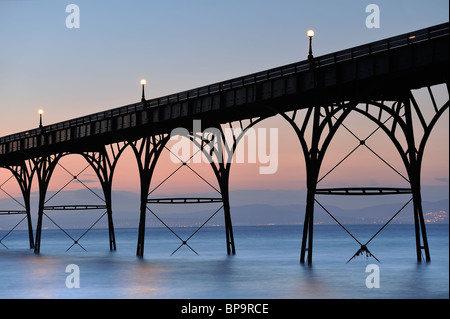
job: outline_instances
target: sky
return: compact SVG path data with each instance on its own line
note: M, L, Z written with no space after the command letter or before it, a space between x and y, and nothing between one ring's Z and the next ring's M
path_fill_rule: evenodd
M315 29L313 47L314 55L318 56L448 21L448 0L420 1L416 0L400 1L320 0L316 1L282 0L231 0L225 1L203 0L128 1L108 0L46 0L0 0L0 137L37 127L39 119L38 110L43 108L45 125L140 101L140 78L147 78L146 98L154 98L306 59L308 52L307 29ZM231 190L266 189L305 189L305 166L299 143L292 129L279 118L272 118L257 127L278 129L278 168L275 174L261 176L258 164L233 164L230 180ZM322 186L406 186L405 181L366 149L361 149L323 180ZM448 111L435 128L426 150L422 178L423 185L448 186ZM139 191L138 173L131 151L127 150L117 166L113 187L117 190ZM164 193L184 193L188 182L192 191L207 192L212 189L190 171L180 171L157 191ZM332 144L323 165L323 175L359 143L346 130L340 130ZM405 172L393 146L380 131L370 139L371 147L401 172ZM368 136L376 127L362 117L351 116L347 125L360 137ZM169 161L169 152L164 152L153 181L154 187L180 165ZM80 28L66 28L66 6L73 3L80 9ZM366 27L366 5L377 4L380 9L380 28ZM63 164L72 172L81 171L86 164L75 156L65 158ZM50 188L55 190L66 183L69 176L59 167ZM194 167L213 184L217 185L209 165L199 164ZM83 178L93 186L98 185L93 172L87 169ZM437 87L437 96L442 101L449 98ZM0 169L0 183L8 178L8 173ZM8 182L11 193L18 193L18 188ZM421 91L416 93L429 103Z

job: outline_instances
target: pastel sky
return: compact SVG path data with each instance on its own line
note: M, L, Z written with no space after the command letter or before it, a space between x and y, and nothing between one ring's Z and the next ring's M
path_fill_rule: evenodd
M448 21L449 4L447 0L419 1L398 1L320 0L316 1L282 0L167 0L161 1L75 0L71 1L51 0L0 0L0 136L38 127L38 109L44 109L44 125L140 101L140 78L147 78L146 98L157 97L306 59L308 47L306 29L315 29L314 55L321 55ZM305 168L298 140L291 128L279 118L273 118L258 127L278 128L278 171L272 175L259 175L259 164L237 164L232 167L231 189L297 189L305 187ZM323 185L343 186L356 185L394 185L405 186L405 181L367 150L361 149L323 180ZM423 171L423 183L429 185L448 185L448 111L431 136L426 153ZM119 164L114 182L114 189L138 191L139 186L137 171L131 152L127 151ZM323 169L324 174L359 143L343 129L330 147ZM210 187L188 172L179 172L164 189L168 192L184 192L186 181L195 191L210 191ZM371 140L370 146L400 171L404 172L398 156L387 138L379 131ZM348 126L361 137L369 135L375 128L372 123L358 116L349 118ZM80 28L66 28L66 6L71 3L78 4L80 11ZM156 174L154 186L179 166L170 162L169 153L165 152ZM380 28L366 28L366 5L376 3L380 9ZM74 171L81 170L86 164L75 157L65 159L64 165ZM200 164L195 167L216 185L209 165ZM62 169L56 175L54 188L64 184L68 176ZM96 184L92 171L87 170L85 178ZM438 97L443 100L448 97L437 87ZM0 183L9 175L2 170L0 174Z

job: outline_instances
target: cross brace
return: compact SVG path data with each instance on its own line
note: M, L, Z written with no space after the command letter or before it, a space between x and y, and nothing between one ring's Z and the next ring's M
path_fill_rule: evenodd
M223 202L223 198L152 198L154 199L149 199L148 198L147 203L158 204L197 204L210 203L214 203Z
M73 211L78 210L103 210L107 209L107 206L105 205L62 205L58 206L44 206L44 210L69 210Z
M407 194L411 194L412 190L409 188L392 188L370 187L354 187L352 188L329 188L317 189L315 193L322 195L357 195L361 196L370 195L390 195Z
M0 215L10 215L23 214L27 214L27 211L21 210L0 210Z

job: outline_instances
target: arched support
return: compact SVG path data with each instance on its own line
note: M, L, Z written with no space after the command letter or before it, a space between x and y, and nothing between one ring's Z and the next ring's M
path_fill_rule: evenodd
M228 167L228 169L219 169L219 171L216 175L219 185L221 192L223 204L225 224L226 238L226 246L228 255L232 254L236 254L235 244L231 216L231 210L229 194L229 175L230 171Z
M383 101L371 101L355 109L376 123L384 131L394 144L401 157L407 172L412 194L415 229L417 262L421 262L424 258L427 262L431 261L426 229L423 213L421 189L421 170L425 147L433 128L439 119L449 106L449 99L442 105L438 105L432 91L431 87L426 87L433 107L428 109L435 111L430 120L427 121L417 101L411 91L400 92L396 101L389 105ZM418 118L419 126L412 118ZM449 84L447 83L447 93L449 93ZM391 125L386 124L392 119Z
M109 239L110 250L115 252L116 248L115 233L112 212L112 185L114 172L119 158L128 145L127 142L120 146L120 143L116 143L103 147L101 151L95 152L86 152L81 154L88 162L94 170L101 184L104 196L107 212L108 223Z
M225 225L226 241L227 255L236 254L235 244L234 239L232 222L231 217L231 210L229 194L229 179L230 173L231 163L226 163L222 162L214 163L214 161L210 162L218 182L222 198L224 214Z
M21 164L13 166L5 166L13 175L18 183L21 190L24 202L23 206L24 206L26 214L29 239L29 243L30 249L34 249L34 239L32 223L31 216L31 206L30 202L32 181L35 170L30 163L30 161L23 161Z
M44 207L46 199L46 196L51 177L56 167L58 162L64 154L59 154L46 156L32 160L37 177L38 181L39 191L38 218L36 232L36 236L34 250L36 254L40 253L41 238L42 228L42 223L44 212Z
M133 150L137 161L140 179L140 184L141 188L140 193L140 214L137 249L136 255L141 258L142 258L144 254L145 232L146 213L147 209L147 203L151 180L157 162L160 155L170 136L168 135L161 135L155 136L144 137L143 139L129 143Z
M263 117L255 119L250 119L246 126L241 120L238 127L233 128L232 124L228 123L229 127L224 129L220 124L211 126L203 131L199 129L200 132L195 132L190 136L193 143L199 147L208 160L213 170L219 185L220 193L222 197L225 223L226 241L227 255L236 254L235 244L231 216L231 208L229 194L229 182L231 166L238 144L251 127L252 127L264 119Z
M425 223L423 215L421 187L421 171L423 152L419 154L415 145L414 128L412 118L411 102L410 98L414 99L410 91L410 96L404 100L405 116L404 120L406 125L405 136L408 148L405 152L408 158L407 162L405 165L407 170L412 192L414 216L417 261L422 262L422 250L425 252L425 259L427 262L431 261Z
M315 198L321 165L327 149L332 139L340 125L350 112L356 106L356 102L344 102L325 107L319 106L308 108L305 117L299 126L295 120L297 113L295 110L291 117L286 114L280 113L294 129L302 147L306 165L307 191L306 205L300 259L300 263L312 264L314 212ZM310 140L307 140L307 131L309 131ZM307 129L310 124L311 128Z

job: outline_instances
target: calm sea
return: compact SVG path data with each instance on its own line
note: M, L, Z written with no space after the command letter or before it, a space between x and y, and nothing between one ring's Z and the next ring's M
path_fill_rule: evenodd
M315 228L313 266L299 265L299 256L302 226L274 226L234 227L237 255L226 256L225 235L223 227L204 227L187 242L198 255L185 245L172 254L182 242L165 228L147 228L144 260L135 257L137 234L137 229L116 228L117 251L110 253L107 231L103 229L93 229L79 241L86 251L75 245L67 252L73 241L60 230L43 230L40 256L35 254L27 246L27 232L14 230L3 242L9 249L0 244L0 298L141 298L184 299L245 299L360 298L418 298L449 299L449 225L431 225L427 226L432 262L420 264L416 263L414 225L388 225L367 247L379 259L380 263L371 257L359 256L347 263L360 246L338 226L318 224ZM347 228L364 244L379 229L380 225L351 225ZM379 288L368 288L365 280L376 272L366 272L366 266L376 264L379 271ZM70 275L71 283L75 283L73 268L66 273L66 266L75 264L79 270L79 288L67 288L66 280ZM173 228L182 239L187 239L197 228ZM76 240L85 230L67 229L68 233Z

